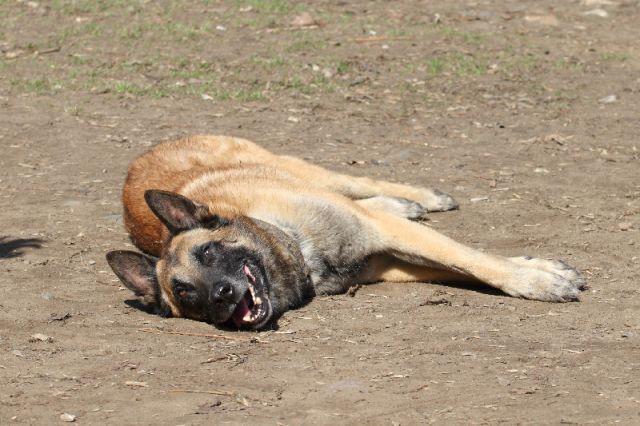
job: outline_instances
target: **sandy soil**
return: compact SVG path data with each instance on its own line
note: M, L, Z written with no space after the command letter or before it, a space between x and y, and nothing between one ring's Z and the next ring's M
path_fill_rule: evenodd
M283 0L247 1L0 1L0 424L60 424L63 412L74 416L77 424L479 424L640 424L640 253L640 43L640 7L638 1L410 1L296 2ZM580 302L559 305L513 299L478 288L458 288L424 284L367 286L352 296L322 297L282 318L279 330L257 333L220 331L209 325L183 319L161 319L139 310L104 262L105 251L131 246L121 224L120 190L129 160L160 141L192 133L227 134L249 138L276 152L296 155L336 170L438 188L454 194L462 209L431 216L434 228L478 248L501 254L559 257L580 268L591 286Z

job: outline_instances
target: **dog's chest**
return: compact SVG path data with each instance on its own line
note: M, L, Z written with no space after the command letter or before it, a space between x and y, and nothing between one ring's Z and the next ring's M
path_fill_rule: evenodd
M330 293L343 291L342 284L359 272L363 265L368 252L369 244L365 239L361 224L356 217L343 210L333 208L325 203L315 206L311 203L307 203L304 210L293 218L273 217L265 217L261 219L279 228L295 240L299 247L305 263L309 269L312 281L316 288L337 287L321 293Z

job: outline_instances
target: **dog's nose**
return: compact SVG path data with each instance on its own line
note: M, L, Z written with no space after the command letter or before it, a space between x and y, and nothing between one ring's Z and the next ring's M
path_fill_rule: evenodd
M217 303L224 302L234 302L234 292L233 285L228 282L221 282L217 283L212 292L212 297L213 301Z

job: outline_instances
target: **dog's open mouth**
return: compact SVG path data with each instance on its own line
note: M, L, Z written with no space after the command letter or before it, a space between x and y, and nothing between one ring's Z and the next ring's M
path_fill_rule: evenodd
M232 319L236 326L241 327L247 327L258 328L266 322L270 313L270 305L262 279L257 279L256 276L248 265L244 263L243 268L243 272L247 278L248 288L243 297L237 304L235 309L232 315Z

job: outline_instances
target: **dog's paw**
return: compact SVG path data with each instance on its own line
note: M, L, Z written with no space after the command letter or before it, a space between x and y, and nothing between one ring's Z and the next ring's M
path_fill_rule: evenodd
M404 217L408 219L414 220L426 218L427 213L427 209L419 203L405 198L395 197L384 197L388 200L390 211L391 212L399 216Z
M423 219L426 218L427 209L417 202L401 197L377 196L366 199L358 200L359 204L368 208L384 211L398 216L413 220Z
M510 258L512 262L519 266L514 275L514 281L503 288L506 293L517 297L552 302L565 302L578 300L580 292L586 288L585 280L576 270L562 261L534 258L526 256Z
M425 189L421 191L420 195L416 200L430 212L438 212L454 210L459 208L458 202L450 195L436 189Z

